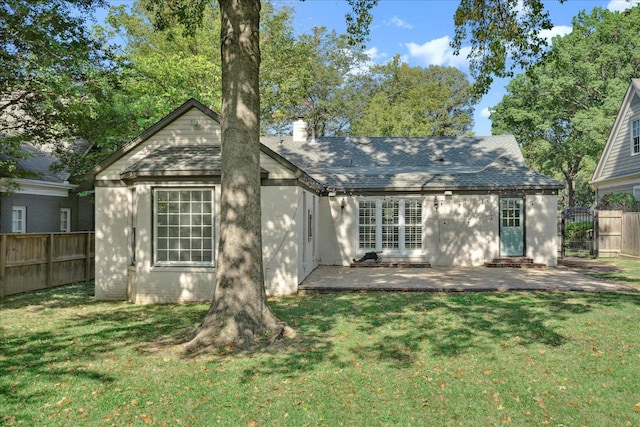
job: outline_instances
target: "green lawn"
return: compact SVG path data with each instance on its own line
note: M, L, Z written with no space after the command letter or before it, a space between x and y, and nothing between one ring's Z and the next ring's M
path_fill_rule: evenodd
M172 425L338 426L403 425L466 426L489 425L640 426L640 343L637 330L640 319L640 293L370 293L310 295L270 300L275 312L297 329L299 337L260 352L248 354L221 353L195 359L185 358L167 346L173 335L190 329L205 315L207 305L137 306L125 303L95 302L92 284L81 284L8 298L0 302L0 425Z
M640 289L640 259L629 257L620 256L613 258L601 258L597 260L607 266L615 267L612 272L596 273L591 273L591 275L605 279L617 281Z

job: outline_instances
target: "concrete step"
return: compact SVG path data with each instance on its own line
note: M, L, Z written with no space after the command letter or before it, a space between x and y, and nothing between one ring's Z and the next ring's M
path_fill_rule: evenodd
M354 263L350 264L350 268L374 268L378 267L395 268L431 268L431 263L400 262L362 262L360 263Z
M521 257L508 257L506 258L497 258L490 262L485 263L485 266L491 268L545 268L546 264L534 263L531 258Z

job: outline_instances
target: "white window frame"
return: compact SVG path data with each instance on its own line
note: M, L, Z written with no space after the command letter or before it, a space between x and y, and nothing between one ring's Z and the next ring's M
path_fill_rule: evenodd
M26 233L26 206L12 206L12 233ZM16 214L20 215L20 219L16 219Z
M373 251L385 254L406 255L422 254L424 237L424 199L420 198L362 198L357 201L358 210L356 230L356 247L359 254ZM413 218L408 221L406 215L409 210L413 210ZM418 204L413 209L409 204ZM362 236L369 237L363 241Z
M215 192L213 187L158 187L153 189L153 261L155 266L202 267L213 267L215 262L215 223L214 219L215 205ZM194 192L203 194L209 193L209 200L193 200ZM162 217L159 213L159 208L168 210ZM189 197L183 200L184 193L189 193ZM163 198L171 194L170 200Z
M69 208L61 208L60 211L60 232L70 232L71 230L71 209Z
M630 151L632 156L640 154L640 118L635 118L630 120Z

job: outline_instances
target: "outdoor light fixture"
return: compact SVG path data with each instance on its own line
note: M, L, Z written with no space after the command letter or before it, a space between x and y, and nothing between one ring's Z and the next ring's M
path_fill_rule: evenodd
M437 197L438 196L434 196L434 207L437 211L439 207L439 201Z
M341 209L343 212L346 206L346 200L344 199L342 199L341 203L340 207L341 205Z

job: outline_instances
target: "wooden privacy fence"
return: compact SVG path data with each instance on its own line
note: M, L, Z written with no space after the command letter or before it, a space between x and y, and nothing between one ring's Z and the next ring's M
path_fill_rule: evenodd
M94 278L95 232L80 232L78 233L16 234L0 234L0 298L10 295L73 283L92 280Z
M623 230L621 252L626 255L640 256L640 212L627 212L622 215L622 232Z
M596 229L595 241L596 253L598 257L614 257L620 254L622 245L622 211L597 210L596 213L596 222L595 231Z
M597 212L596 243L597 257L612 257L621 254L636 256L640 256L640 212L607 211L601 210Z

